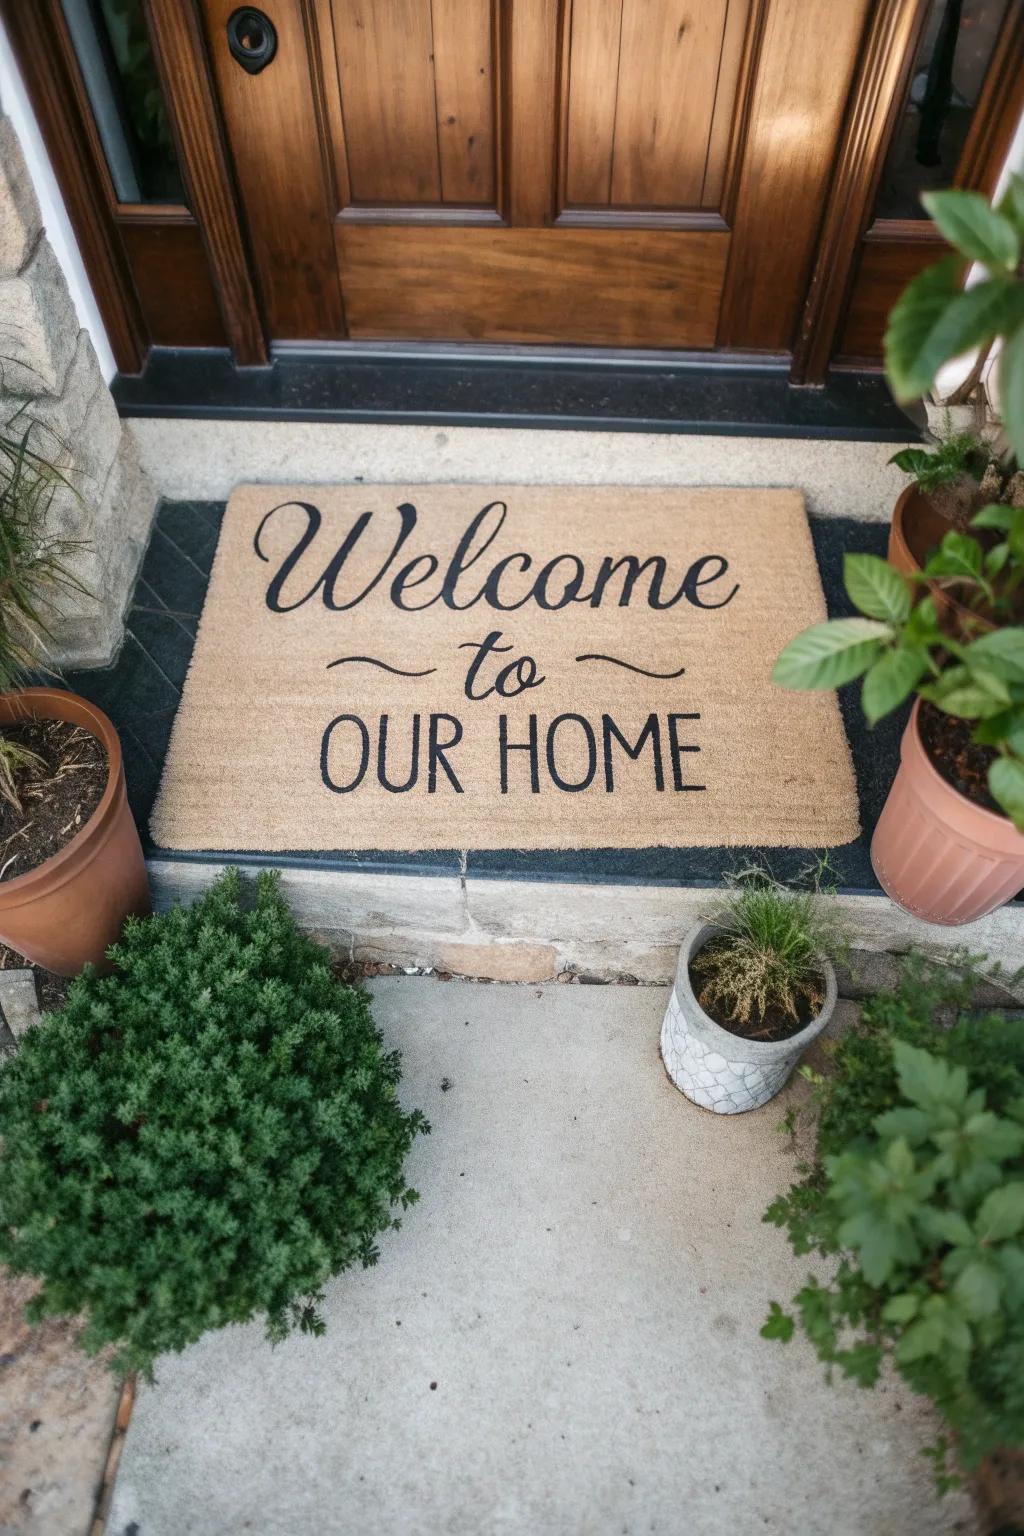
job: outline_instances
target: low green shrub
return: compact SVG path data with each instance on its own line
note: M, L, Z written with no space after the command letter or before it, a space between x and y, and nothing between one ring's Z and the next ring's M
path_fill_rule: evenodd
M1024 1028L1000 1015L961 1016L946 1029L936 1019L943 1009L966 1003L966 984L918 960L911 963L897 988L867 1001L860 1021L836 1046L833 1075L814 1079L819 1112L816 1156L797 1183L770 1206L763 1219L786 1230L795 1255L817 1254L836 1260L827 1283L812 1275L794 1298L795 1317L774 1301L762 1335L788 1341L799 1322L823 1362L866 1387L876 1384L886 1356L913 1389L932 1399L954 1433L958 1457L968 1470L998 1447L1024 1444ZM946 1440L931 1448L943 1487L955 1481L945 1468Z
M107 978L88 971L72 986L65 1007L28 1032L19 1053L0 1073L0 1133L5 1147L0 1186L0 1261L43 1282L29 1316L83 1315L81 1343L91 1353L112 1345L114 1368L150 1371L159 1353L183 1348L209 1330L264 1314L274 1340L294 1326L317 1333L324 1327L316 1308L326 1281L355 1262L376 1262L376 1235L399 1224L392 1211L417 1199L402 1170L415 1135L429 1129L420 1111L404 1112L398 1101L399 1057L384 1050L365 994L336 980L324 949L300 933L272 874L259 877L253 909L243 908L241 878L231 870L195 906L127 924Z

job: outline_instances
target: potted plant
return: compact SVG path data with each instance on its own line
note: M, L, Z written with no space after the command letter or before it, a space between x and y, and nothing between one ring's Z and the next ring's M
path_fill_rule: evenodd
M684 939L661 1034L661 1056L670 1081L694 1103L718 1113L739 1113L765 1104L782 1089L803 1052L827 1025L836 1004L837 986L830 954L838 947L836 932L810 892L789 892L765 876L754 874L742 879L738 893L708 921L697 924Z
M429 1127L419 1111L404 1111L398 1100L399 1057L384 1048L365 993L337 980L325 948L301 934L271 872L257 878L255 902L245 901L238 871L228 871L194 906L127 922L106 977L90 968L71 985L64 1007L27 1032L16 1055L0 1072L0 1135L6 1151L0 1193L0 1261L42 1283L27 1312L32 1322L54 1314L81 1319L80 1343L90 1354L104 1350L113 1369L149 1373L162 1351L183 1349L209 1330L263 1316L275 1340L293 1328L322 1333L318 1305L326 1281L355 1263L374 1264L377 1235L400 1225L393 1212L417 1200L402 1170L412 1142Z
M874 556L848 555L843 568L847 594L863 616L814 626L786 646L772 675L779 685L795 688L834 688L863 676L863 706L870 725L917 696L902 741L900 768L872 840L872 862L882 886L898 904L919 917L941 924L966 923L994 909L1024 887L1024 508L995 501L971 516L969 530L949 529L915 580ZM995 340L1000 344L998 376L1004 428L1019 462L1024 454L1024 180L1017 177L996 209L972 192L932 193L926 203L941 230L964 257L984 263L989 276L971 288L960 288L960 257L950 256L916 278L893 310L886 340L888 373L897 396L908 399L930 386L941 364L973 347L981 349L971 377L980 378L982 360ZM959 606L952 622L942 600L953 595ZM919 581L935 590L914 607Z
M825 1274L810 1274L788 1310L774 1301L761 1334L786 1342L800 1325L827 1368L870 1389L891 1365L913 1390L931 1398L949 1430L931 1449L942 1489L1024 1443L1024 1122L1024 1033L1011 1017L967 1013L971 981L912 956L895 990L865 1000L860 1019L833 1048L832 1070L825 1077L806 1072L815 1085L816 1149L798 1181L769 1207L763 1220L785 1230L795 1254L826 1259ZM937 1020L952 1009L956 1022L943 1028ZM961 1473L947 1463L952 1448ZM1017 1518L1024 1513L1018 1486Z
M942 629L935 601L929 596L913 606L911 584L882 558L846 554L843 574L848 596L865 617L828 621L804 631L783 650L772 675L776 683L789 688L831 689L863 676L862 704L870 726L917 695L902 741L900 767L871 841L871 861L882 887L904 909L931 922L952 925L971 921L993 910L1024 887L1024 626L1001 618L1017 613L1024 577L1024 510L996 505L978 513L973 526L997 529L1003 537L986 552L974 535L949 532L923 575L941 580L945 571L983 596L994 619L973 639L956 638Z
M10 422L0 433L0 939L31 960L58 974L73 975L88 961L101 965L127 914L149 911L149 891L142 849L127 800L120 745L112 723L91 703L61 688L25 686L47 668L44 660L51 635L47 614L67 591L82 590L65 565L70 545L53 534L49 518L58 488L73 489L61 471L30 446L31 424L16 432Z

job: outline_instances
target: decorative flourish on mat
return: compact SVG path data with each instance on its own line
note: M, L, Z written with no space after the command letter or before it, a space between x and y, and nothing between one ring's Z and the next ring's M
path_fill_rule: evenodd
M686 669L682 667L674 671L666 672L653 671L636 665L624 660L600 653L586 653L575 657L576 662L589 661L603 661L651 678L662 679L674 679L683 675Z
M436 672L437 668L430 668L420 671L412 671L398 668L374 657L357 655L341 657L327 664L327 669L348 663L366 663L383 669L395 675L407 677L423 677Z

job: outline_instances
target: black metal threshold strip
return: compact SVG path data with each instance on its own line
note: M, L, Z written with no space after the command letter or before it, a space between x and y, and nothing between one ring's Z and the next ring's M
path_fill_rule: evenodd
M359 345L342 343L327 347L279 346L269 368L237 368L226 349L153 349L141 376L118 375L111 388L122 416L538 428L896 442L916 441L921 431L894 403L881 374L836 371L822 389L792 386L784 360L741 360L590 349L461 348L400 344Z

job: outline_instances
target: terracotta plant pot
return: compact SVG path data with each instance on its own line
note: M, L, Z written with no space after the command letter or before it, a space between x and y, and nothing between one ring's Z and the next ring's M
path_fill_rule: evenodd
M115 941L128 914L145 915L151 911L148 881L140 840L127 801L120 742L112 723L99 709L75 694L57 689L33 688L0 696L0 728L24 721L26 717L67 720L86 729L102 743L108 759L108 778L98 806L81 830L61 850L30 871L0 883L0 940L33 962L60 975L73 976L89 961L106 970L105 950Z
M900 766L871 841L871 861L878 879L889 896L904 910L927 921L950 926L970 922L996 909L1024 888L1024 835L1004 816L969 801L942 777L926 754L918 728L919 700L902 737Z
M782 1089L803 1053L829 1022L837 1000L837 985L833 965L823 957L819 963L826 985L826 996L820 1013L796 1034L782 1041L753 1041L725 1030L703 1010L694 993L688 969L693 958L708 941L724 931L718 924L700 923L689 931L682 943L675 981L663 1021L660 1052L669 1079L691 1101L718 1114L742 1113L765 1104Z
M887 552L889 562L904 576L914 576L920 573L932 552L937 548L952 525L937 512L928 499L912 484L902 492L894 508ZM935 602L939 620L945 632L957 636L976 635L995 626L990 621L976 614L945 590L929 582L926 589ZM923 594L925 587L919 583L918 592Z

